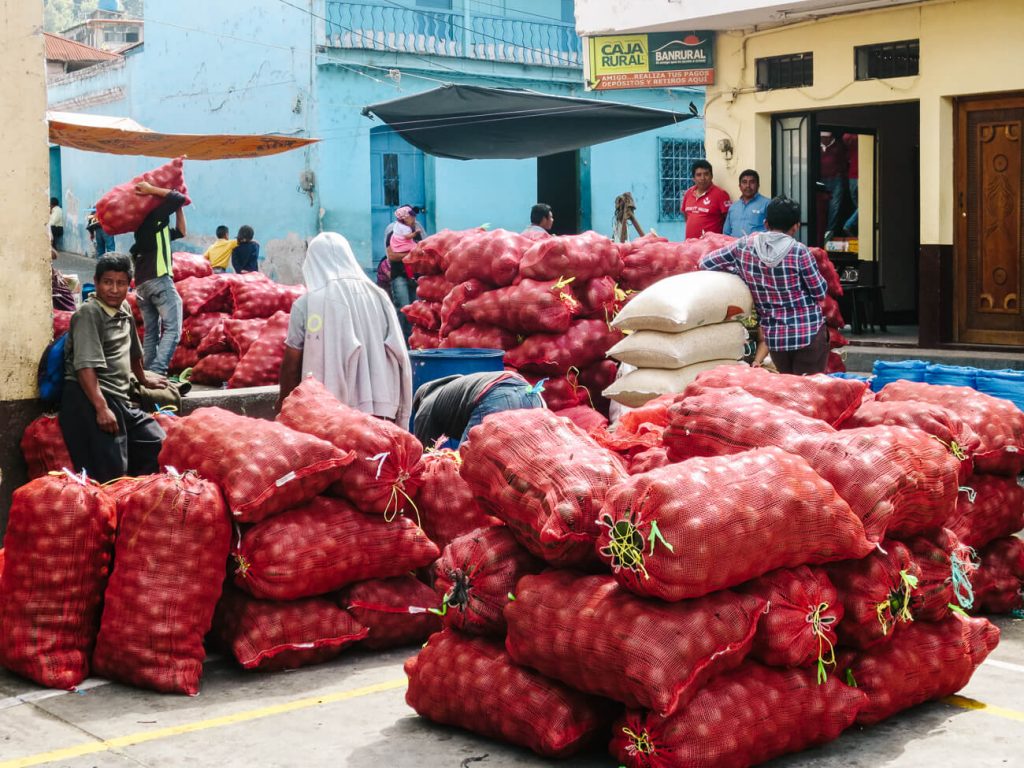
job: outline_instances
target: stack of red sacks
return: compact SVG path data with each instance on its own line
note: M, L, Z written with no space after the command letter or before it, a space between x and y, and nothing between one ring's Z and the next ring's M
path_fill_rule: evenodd
M816 261L820 271L827 284L827 294L821 305L829 335L829 343L830 351L825 373L846 372L844 357L839 351L850 343L841 332L845 324L837 301L843 294L843 289L840 283L838 272L824 249L815 247L809 249Z

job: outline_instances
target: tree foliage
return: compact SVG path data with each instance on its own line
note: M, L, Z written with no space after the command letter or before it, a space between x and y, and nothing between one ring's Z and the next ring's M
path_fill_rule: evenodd
M44 10L44 29L48 32L59 34L70 27L86 20L97 8L100 0L43 0ZM134 18L142 18L143 12L143 0L119 0L121 10L125 12L127 16Z

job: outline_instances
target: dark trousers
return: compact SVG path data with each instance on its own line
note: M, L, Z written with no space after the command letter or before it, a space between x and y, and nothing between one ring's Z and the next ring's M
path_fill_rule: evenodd
M136 476L158 472L158 456L166 434L152 417L127 402L103 393L118 422L118 432L115 436L102 431L97 424L95 409L77 382L64 380L59 422L75 471L84 469L89 477L101 483L127 475Z
M800 375L807 375L826 372L829 349L829 337L827 327L823 324L808 346L794 350L770 350L771 359L780 373Z

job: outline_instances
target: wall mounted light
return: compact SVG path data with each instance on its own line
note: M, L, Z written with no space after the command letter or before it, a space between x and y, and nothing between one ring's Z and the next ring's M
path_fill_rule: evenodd
M718 150L723 156L726 161L730 161L732 158L734 149L731 140L727 138L719 139L716 145Z

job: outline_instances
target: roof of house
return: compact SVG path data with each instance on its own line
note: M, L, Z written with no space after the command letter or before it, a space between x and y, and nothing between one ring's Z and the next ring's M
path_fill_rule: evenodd
M122 58L119 54L109 52L75 41L52 34L44 32L46 61L81 62L90 61L97 62L115 60Z

